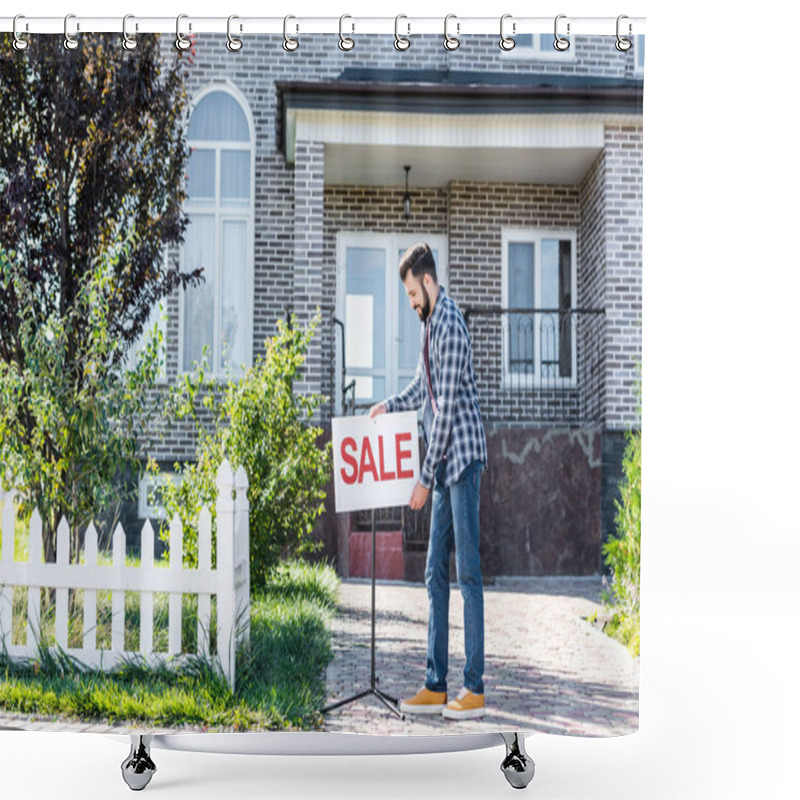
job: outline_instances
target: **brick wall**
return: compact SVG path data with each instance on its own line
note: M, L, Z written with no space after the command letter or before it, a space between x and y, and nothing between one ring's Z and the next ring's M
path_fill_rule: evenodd
M320 143L298 142L296 151L295 178L294 267L294 282L291 299L292 308L299 325L307 325L323 302L322 282L323 266L323 193L324 145ZM317 335L312 340L306 354L306 360L295 389L302 394L320 391L323 368L323 340ZM329 337L324 342L329 347Z
M604 214L606 263L604 280L606 316L606 424L611 430L633 427L638 421L636 384L641 355L642 266L642 127L632 126L606 126L605 143L605 210Z
M605 238L606 234L605 215L605 153L601 152L580 186L580 220L577 251L578 265L578 300L584 307L605 309L605 292L604 281L606 257ZM601 369L595 372L588 369L580 370L579 381L585 406L590 417L598 420L601 424L605 424L605 395L606 333L604 324L602 335L595 329L604 320L589 318L582 331L581 345L585 347L590 340L599 341Z
M617 77L629 76L633 68L633 53L621 54L613 47L613 37L572 37L573 60L529 60L509 57L498 48L496 36L467 37L456 52L443 49L440 36L413 36L411 49L401 54L394 49L392 36L356 36L356 49L344 55L336 46L336 38L328 35L302 35L300 51L289 55L281 49L281 36L246 37L244 49L233 55L226 48L224 35L199 35L194 62L189 71L189 96L213 82L235 86L247 103L255 132L254 330L253 351L260 352L265 338L274 334L276 319L284 317L287 306L296 303L295 289L303 286L306 312L318 300L333 304L335 267L335 232L344 224L392 230L402 229L403 221L396 213L401 198L400 189L358 189L334 187L326 188L322 241L296 241L295 203L314 203L309 196L295 197L305 186L295 167L287 165L275 142L276 102L274 82L284 80L332 80L348 67L393 68L473 71L499 69L517 74L566 74ZM415 228L438 233L449 232L451 273L449 289L459 303L500 302L499 229L502 224L578 226L587 192L570 187L490 186L454 184L448 192L415 192ZM624 283L636 254L625 249L635 244L636 233L614 230L615 253L608 262L614 287L614 332L629 342L630 314L622 306L638 303ZM619 203L636 204L625 183L635 131L620 129L609 133L608 191L620 192ZM607 391L613 403L611 422L623 426L631 421L631 404L623 397L631 384L619 353L614 353ZM191 457L194 437L189 426L175 426L157 448L158 457ZM179 302L176 294L168 300L167 358L168 378L173 381L178 371ZM323 370L322 391L332 389L329 371L318 363L332 350L332 327L323 323L312 370ZM300 150L300 169L313 171L318 185L321 153L313 146L313 154ZM294 271L297 255L309 262L306 278L298 278ZM162 37L165 58L175 58L171 37ZM366 203L366 217L351 212L360 199ZM309 276L321 274L320 293ZM320 222L320 209L314 208L314 227ZM426 212L422 229L417 209ZM514 416L513 399L508 400L509 415ZM618 207L621 218L630 213L623 207ZM622 346L636 349L635 341Z

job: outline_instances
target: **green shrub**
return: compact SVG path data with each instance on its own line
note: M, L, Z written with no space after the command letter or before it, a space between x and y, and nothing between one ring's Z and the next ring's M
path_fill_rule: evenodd
M608 587L603 593L603 603L612 614L607 631L626 645L634 655L639 655L640 567L641 539L641 430L633 430L628 435L628 440L622 463L623 478L620 484L621 500L616 502L616 537L609 540L603 547L604 560L611 573Z
M315 410L325 399L319 395L306 395L293 391L293 384L305 360L306 350L319 322L319 315L306 328L278 323L278 335L266 341L264 352L239 381L229 377L222 388L213 380L206 380L203 366L186 376L173 393L168 406L176 418L193 418L198 429L197 462L175 467L180 480L168 482L163 494L168 520L176 514L183 520L185 563L192 565L197 562L197 519L201 507L206 504L211 512L215 536L215 483L217 470L224 457L229 460L234 470L243 465L249 480L251 585L265 584L267 572L281 560L313 549L311 537L315 520L324 510L325 489L331 466L330 444L320 448L316 441L322 430L310 424ZM168 530L165 524L159 534L168 547ZM210 416L212 423L207 429L205 421ZM148 469L157 473L154 463Z

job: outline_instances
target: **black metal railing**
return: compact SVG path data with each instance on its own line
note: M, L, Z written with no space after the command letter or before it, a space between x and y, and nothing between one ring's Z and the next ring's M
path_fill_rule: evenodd
M340 381L342 404L342 414L346 416L349 415L355 415L356 409L356 397L355 393L356 385L356 379L347 380L345 352L345 327L343 322L334 316L332 316L334 326L338 328L340 332L341 352ZM336 364L336 357L331 357L331 369L335 374Z
M481 410L485 421L504 423L537 423L546 422L573 426L601 421L603 402L602 360L604 341L604 309L532 309L473 306L463 308L470 332Z

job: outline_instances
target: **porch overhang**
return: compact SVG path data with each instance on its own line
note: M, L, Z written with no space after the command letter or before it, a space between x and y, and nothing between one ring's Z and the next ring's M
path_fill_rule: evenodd
M404 179L403 165L412 165L411 181L414 187L441 187L453 180L554 183L571 186L580 182L604 146L604 126L609 123L636 124L641 122L641 81L570 80L549 76L508 85L476 84L450 74L445 82L424 84L383 80L341 80L328 83L294 82L276 84L278 97L277 136L288 163L294 163L297 141L311 141L325 144L324 182L333 185L401 185Z

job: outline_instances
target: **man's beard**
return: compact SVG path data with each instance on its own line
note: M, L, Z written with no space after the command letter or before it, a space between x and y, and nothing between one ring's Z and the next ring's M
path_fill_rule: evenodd
M420 319L423 323L426 322L431 310L430 305L430 298L423 282L420 285L424 299L423 305L418 312Z

